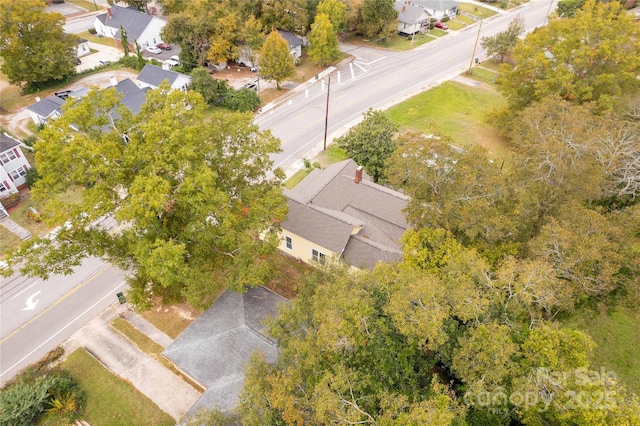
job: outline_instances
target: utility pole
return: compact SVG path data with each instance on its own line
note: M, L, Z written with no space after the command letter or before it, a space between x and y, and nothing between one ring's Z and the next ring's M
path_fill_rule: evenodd
M478 32L476 38L472 55L470 62L469 68L467 73L471 75L471 71L476 52L478 42L482 26L483 21L481 18Z
M327 95L326 104L325 121L324 136L324 140L323 151L326 151L327 147L327 143L328 121L329 102L330 90L331 78L332 77L328 76Z

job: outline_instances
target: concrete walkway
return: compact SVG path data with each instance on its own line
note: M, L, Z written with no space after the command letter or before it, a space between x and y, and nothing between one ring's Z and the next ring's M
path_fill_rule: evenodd
M129 382L150 399L161 409L179 421L200 398L201 393L195 389L155 359L141 351L128 340L123 337L110 327L110 323L119 316L132 318L137 325L145 329L144 333L150 332L149 336L161 344L167 343L168 336L156 329L134 313L128 311L125 305L115 304L109 308L76 333L62 345L68 355L80 347L84 348L116 375Z
M31 238L32 234L27 230L20 226L8 217L3 217L5 218L0 219L0 226L4 227L11 232L16 235L22 240L26 240Z

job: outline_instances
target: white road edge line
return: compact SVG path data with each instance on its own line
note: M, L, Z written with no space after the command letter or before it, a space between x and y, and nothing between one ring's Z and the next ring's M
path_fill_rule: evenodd
M42 343L32 351L6 370L0 374L0 378L6 374L13 369L22 362L63 331L92 309L106 298L112 296L111 291L116 290L121 287L127 282L123 281L120 285L115 288L96 302L58 331Z

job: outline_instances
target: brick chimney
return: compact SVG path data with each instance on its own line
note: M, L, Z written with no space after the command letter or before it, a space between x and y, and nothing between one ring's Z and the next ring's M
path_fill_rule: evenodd
M111 7L107 7L107 12L108 18L111 18L112 16L112 12Z
M362 181L362 172L363 174L362 166L358 166L355 173L355 177L354 181L356 184Z

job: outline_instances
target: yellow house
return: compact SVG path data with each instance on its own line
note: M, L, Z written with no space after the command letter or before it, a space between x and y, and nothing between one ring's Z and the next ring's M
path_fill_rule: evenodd
M284 190L288 199L289 213L286 221L282 222L282 231L279 249L289 255L308 263L323 262L329 258L337 258L355 267L362 268L372 268L378 261L393 262L402 260L402 251L399 242L400 238L408 227L403 212L409 198L398 192L372 182L371 178L352 160L346 160L329 166L326 170L316 169L292 190Z

